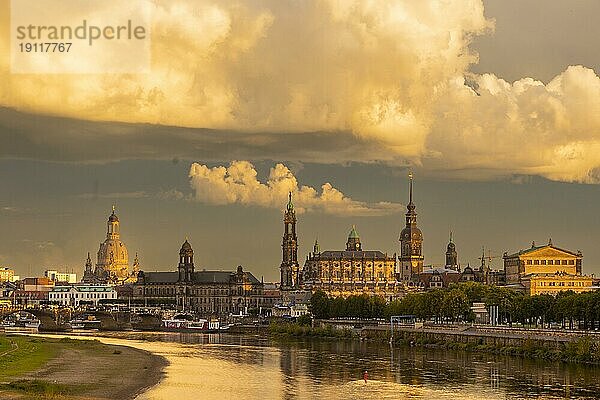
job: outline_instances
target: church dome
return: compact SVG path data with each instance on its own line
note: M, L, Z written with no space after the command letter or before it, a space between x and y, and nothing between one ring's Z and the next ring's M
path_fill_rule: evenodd
M455 251L456 249L456 247L454 243L453 242L449 242L447 248L448 251Z
M109 217L108 222L119 222L119 220L116 214L115 213L115 206L112 207L112 212L110 216Z
M180 255L182 255L193 254L193 250L190 244L187 239L186 239L182 246L180 250Z
M405 227L401 232L400 236L400 240L405 240L407 241L412 240L423 240L423 236L421 230L417 227Z

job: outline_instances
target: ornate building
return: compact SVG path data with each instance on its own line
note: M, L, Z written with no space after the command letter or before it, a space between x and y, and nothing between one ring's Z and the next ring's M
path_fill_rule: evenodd
M264 287L263 283L257 280L252 273L243 270L242 266L238 266L236 271L196 271L194 265L194 253L190 244L186 239L179 252L179 261L176 272L152 272L140 271L137 278L137 282L133 284L133 293L134 299L141 300L148 304L176 304L181 311L193 311L206 316L218 316L245 313L252 309L257 310L265 305L265 300L263 295Z
M120 238L120 223L119 219L115 213L115 207L113 206L112 212L108 218L106 239L100 245L97 255L97 263L93 271L89 252L86 262L82 281L88 283L123 283L134 280L135 276L129 271L127 248ZM136 264L137 262L137 253L136 255Z
M409 202L407 206L406 221L405 228L401 231L399 240L400 242L399 273L401 281L406 284L411 284L419 280L419 275L423 272L423 266L424 258L422 254L422 248L423 236L421 231L417 226L417 214L415 211L416 206L413 202L413 176L411 172L409 175Z
M282 290L291 289L298 289L300 285L300 270L297 253L298 251L298 241L296 231L296 219L295 212L292 200L292 194L290 191L289 199L283 219L284 225L284 232L282 242L282 261L280 267L280 287Z
M525 292L532 295L539 294L555 294L561 291L568 290L579 292L592 290L593 277L582 275L582 255L580 251L574 252L556 247L550 239L548 244L543 246L537 246L533 242L531 248L508 255L506 252L503 256L507 287Z
M346 244L346 250L338 251L321 251L317 240L313 248L313 252L309 253L303 268L303 286L308 290L316 291L321 290L332 296L346 296L354 294L361 294L380 295L389 300L394 298L403 293L401 284L396 281L396 253L390 256L380 251L363 250L361 241L354 225L348 236Z

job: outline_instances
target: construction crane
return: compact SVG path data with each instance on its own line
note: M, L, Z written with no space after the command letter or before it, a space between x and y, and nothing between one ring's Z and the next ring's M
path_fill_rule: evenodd
M485 253L485 248L486 247L482 246L482 253L481 257L476 258L481 261L480 267L482 271L484 270L486 266L489 268L491 263L493 259L498 259L504 257L500 255L492 255L490 250L489 249L487 253L487 257Z

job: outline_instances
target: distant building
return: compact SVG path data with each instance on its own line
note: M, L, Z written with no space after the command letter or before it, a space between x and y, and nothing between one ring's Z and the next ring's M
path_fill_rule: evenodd
M192 311L202 315L215 316L234 314L245 314L253 309L257 311L264 305L263 292L263 283L257 280L253 274L243 270L243 266L238 266L236 271L195 271L194 262L194 253L190 244L186 239L181 248L179 254L179 262L177 271L169 272L154 272L140 271L136 282L132 285L134 298L149 303L158 303L173 304L183 311Z
M462 276L461 272L451 268L443 267L437 267L430 266L424 267L423 271L418 276L416 286L425 289L447 288L451 284L460 282Z
M115 207L113 206L112 212L108 218L106 239L100 245L97 255L97 260L95 268L93 268L89 252L86 262L82 282L87 283L104 283L119 284L134 281L137 271L135 271L136 265L134 265L134 271L129 271L128 256L127 248L120 238L120 221L115 212Z
M418 285L419 280L419 276L423 271L423 267L424 259L422 249L423 236L421 231L417 226L417 218L416 207L413 201L413 177L411 173L409 176L409 202L407 206L406 221L405 228L401 231L399 241L400 241L399 272L400 280L405 284L411 286Z
M117 298L117 293L112 285L75 284L77 285L71 285L55 286L48 294L48 299L51 304L57 304L65 306L74 306L76 307L83 304L96 305L102 300L113 300Z
M26 278L21 281L21 288L25 291L38 291L47 292L51 291L54 287L54 281L46 277L29 277L31 278Z
M555 294L561 291L571 290L578 292L593 290L593 277L582 275L582 255L580 251L574 252L556 247L550 239L549 244L542 246L536 246L533 242L531 248L503 256L507 287L525 292L531 295L540 294Z
M521 282L525 289L525 292L531 295L537 295L546 294L555 295L560 292L569 290L578 293L594 290L593 283L593 278L590 276L568 274L564 272L557 272L553 274L549 273L529 274L525 275L521 278Z
M56 270L46 270L43 275L56 283L59 282L72 284L77 283L77 274L73 273L59 272Z
M0 282L13 282L14 280L15 275L14 270L11 269L6 267L2 267L1 269L0 267Z
M314 243L313 252L309 253L303 268L304 287L314 292L321 290L332 296L347 296L355 294L381 295L388 299L392 299L403 293L403 285L396 280L396 254L389 255L380 251L363 250L361 240L355 226L353 226L348 236L346 244L346 250L331 250L321 251L318 242Z
M581 252L574 252L553 246L551 239L547 245L537 246L533 242L531 248L511 254L505 254L503 257L507 284L520 283L522 276L530 274L540 273L545 274L558 272L562 272L572 275L581 275L582 271L582 256Z
M277 317L286 317L295 318L299 317L303 315L309 315L310 313L308 306L308 304L302 303L298 304L277 304L273 306L272 311L272 316Z

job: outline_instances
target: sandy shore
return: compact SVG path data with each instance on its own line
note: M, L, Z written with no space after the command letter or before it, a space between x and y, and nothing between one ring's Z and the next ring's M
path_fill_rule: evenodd
M55 355L40 368L22 375L11 378L11 381L25 380L39 380L68 388L68 393L49 396L43 393L20 393L16 390L5 389L0 392L0 398L37 398L41 399L50 398L56 399L132 399L147 389L157 384L163 376L163 371L168 363L165 358L146 351L125 346L103 344L97 341L41 338L41 340L48 341L55 351Z

